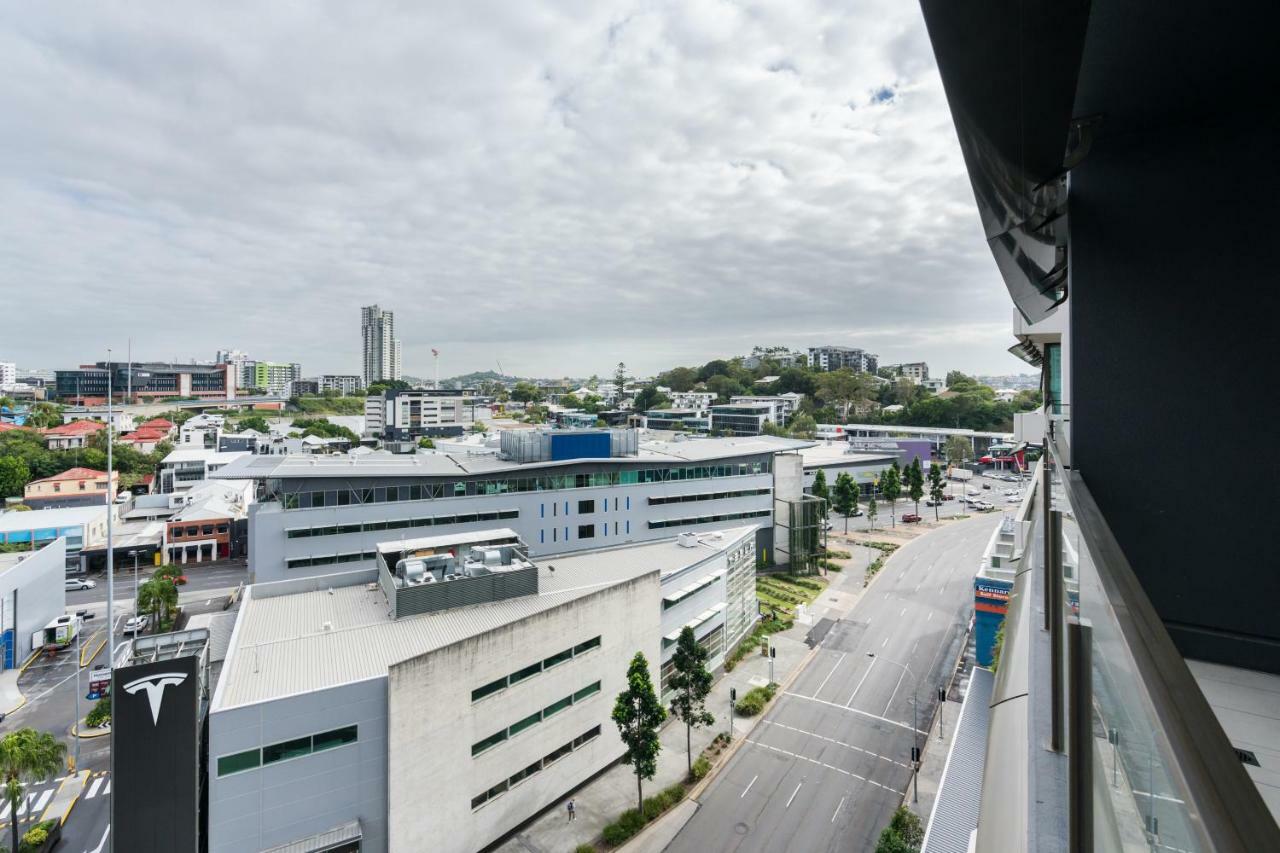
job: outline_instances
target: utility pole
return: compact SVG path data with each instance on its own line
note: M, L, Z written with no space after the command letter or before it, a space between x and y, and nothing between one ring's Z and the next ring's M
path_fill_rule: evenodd
M113 599L114 595L113 572L114 568L113 551L113 531L114 491L112 487L114 430L112 391L111 349L108 349L107 416L107 543L106 566L108 594L107 609L107 626L108 666L113 672L114 668L113 626Z
M79 727L81 723L80 706L80 696L81 682L80 678L81 662L81 637L84 627L84 620L77 616L76 650L75 671L76 680L75 689L75 721L73 729L75 733L74 756L74 770L79 773L80 765L80 732Z

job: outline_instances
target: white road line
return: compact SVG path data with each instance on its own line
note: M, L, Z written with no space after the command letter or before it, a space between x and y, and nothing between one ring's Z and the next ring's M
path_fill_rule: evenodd
M87 853L103 853L110 830L110 824L108 823L104 831L104 833L98 846Z
M846 657L847 653L842 653L839 659L814 693L815 696L820 693L823 688Z
M864 674L862 678L858 683L845 706L850 706L853 700L856 696L858 692L876 663L876 659L873 658L867 670Z
M882 642L882 648L886 646L888 639L889 639L887 635Z
M900 613L900 617L905 616L907 609L905 606L901 611Z
M803 780L802 782L797 784L796 788L788 800L784 808L789 809L790 805L791 805L803 784Z
M760 723L789 730L859 752L886 762L900 766L908 770L912 769L910 765L876 753L861 747L835 739L763 718Z
M848 796L842 798L831 818L831 823L834 823L835 820L843 806Z
M205 602L205 606L207 606L212 603L212 599L207 599Z
M785 755L794 759L806 761L860 780L888 791L901 793L890 787L871 780L850 771L811 758L774 747L746 738L747 743Z
M846 705L842 705L808 696L787 691L785 695L800 699L843 709L859 715L891 724L909 731L913 730L912 726L905 723L880 716ZM925 730L914 729L918 734L927 735Z
M97 792L103 781L103 777L99 777L94 779L88 792L85 797L87 799L91 799L96 796Z
M112 780L108 779L102 790L102 794L105 796L111 792L111 781Z
M934 612L930 611L927 616L926 621L927 621L931 620L933 613Z
M903 680L906 674L906 669L904 668L901 673L898 681L887 702L884 710L881 714L887 714L893 700L896 696L896 692L900 687Z
M1157 794L1153 796L1156 799L1181 805L1185 802L1181 799ZM1149 792L1136 789L1132 789L1132 793L1144 797L1152 797L1153 795Z
M751 781L741 794L739 798L744 798L754 783L758 778L758 773Z
M42 811L53 797L56 790L51 788L45 790L32 808L32 813Z

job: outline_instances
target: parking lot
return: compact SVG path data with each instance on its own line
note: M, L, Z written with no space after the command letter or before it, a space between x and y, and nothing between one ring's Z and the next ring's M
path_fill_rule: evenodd
M926 480L925 493L920 502L918 513L923 521L976 513L984 509L974 501L985 501L991 505L990 512L1012 509L1019 503L1025 493L1025 478L1010 481L996 477L1017 476L1006 472L993 471L983 475L975 475L968 481L945 481L944 491L947 498L936 508L928 505L928 485ZM900 496L892 510L888 501L877 494L877 515L874 526L878 529L905 523L902 516L917 513L916 504L904 495ZM858 504L859 515L848 518L848 531L866 531L870 526L867 512L868 499L866 495L861 495ZM830 532L844 532L846 519L833 510L829 515ZM1015 492L1016 496L1005 495L1006 491Z

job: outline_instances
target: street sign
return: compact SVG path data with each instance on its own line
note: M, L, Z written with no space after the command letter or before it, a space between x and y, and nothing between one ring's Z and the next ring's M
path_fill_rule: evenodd
M96 691L91 691L86 695L86 699L93 701L98 700L102 698L100 693Z

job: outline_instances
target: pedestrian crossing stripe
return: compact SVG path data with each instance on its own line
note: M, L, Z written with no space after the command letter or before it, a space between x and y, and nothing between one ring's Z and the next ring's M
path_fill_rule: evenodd
M29 813L41 812L56 793L57 786L37 791L26 792L20 802L17 814L19 818L23 818ZM0 822L7 822L11 815L11 804L6 800L0 810Z

